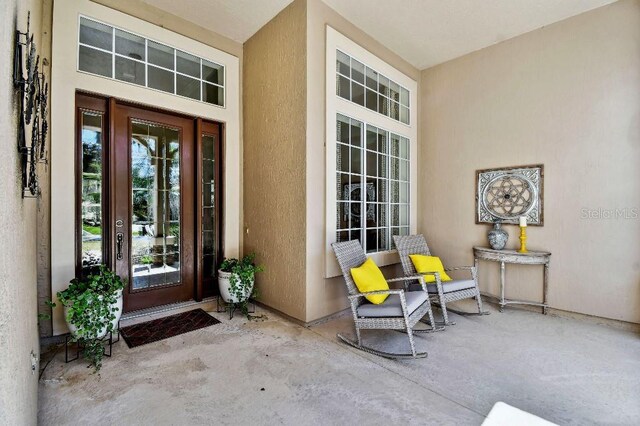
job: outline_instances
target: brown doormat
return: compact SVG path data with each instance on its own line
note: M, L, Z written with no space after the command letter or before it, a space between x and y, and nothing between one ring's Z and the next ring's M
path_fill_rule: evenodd
M172 337L216 324L221 322L201 309L195 309L189 311L145 322L121 328L120 333L129 347L132 348Z

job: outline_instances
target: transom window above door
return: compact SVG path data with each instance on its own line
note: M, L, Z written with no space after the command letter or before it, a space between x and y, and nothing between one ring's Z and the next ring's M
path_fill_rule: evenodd
M225 67L217 63L121 29L84 17L80 17L78 41L78 71L85 72L125 82L224 107L225 103Z
M405 124L410 124L410 91L394 81L340 50L336 50L336 95Z

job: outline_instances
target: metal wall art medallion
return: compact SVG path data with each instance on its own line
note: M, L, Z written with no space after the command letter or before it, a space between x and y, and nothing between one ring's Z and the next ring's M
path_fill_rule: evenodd
M504 224L517 224L521 216L525 216L529 225L543 225L543 165L533 165L507 168L480 170L476 171L476 223L494 223L498 220Z
M30 31L30 14L29 12L26 32L15 31L15 41L13 79L14 86L19 98L19 115L17 148L21 158L22 188L22 197L38 197L40 193L36 168L37 163L46 163L46 143L48 132L47 110L48 106L48 83L46 83L44 74L40 70L40 57L37 53L33 35ZM27 142L28 125L31 131L30 143ZM46 66L44 58L42 62Z

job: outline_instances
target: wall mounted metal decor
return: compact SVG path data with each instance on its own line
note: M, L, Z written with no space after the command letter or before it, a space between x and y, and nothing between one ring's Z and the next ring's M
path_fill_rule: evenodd
M529 225L543 225L543 164L535 165L493 169L476 170L476 223L494 223L498 220L504 224L517 224L520 216L525 216Z
M48 105L48 84L45 80L45 76L40 70L40 57L37 53L33 34L30 33L30 13L28 14L26 33L16 30L15 39L13 82L19 98L18 149L20 156L22 179L22 197L38 197L40 193L36 166L38 162L47 163L46 142L48 131L47 111ZM30 125L30 143L26 140ZM43 59L43 66L47 61Z

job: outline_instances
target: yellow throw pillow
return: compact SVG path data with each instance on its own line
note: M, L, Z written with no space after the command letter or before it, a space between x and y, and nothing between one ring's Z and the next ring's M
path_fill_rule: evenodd
M360 267L350 269L352 276L360 293L375 291L388 290L389 286L380 270L372 259L368 258ZM374 304L380 304L384 302L388 296L388 294L382 294L380 295L375 295L365 296L367 300Z
M418 255L409 255L410 258L415 268L418 273L431 272L439 272L441 281L451 281L452 279L445 273L443 265L439 257L432 256ZM435 275L424 275L425 281L427 283L431 283L435 282Z

